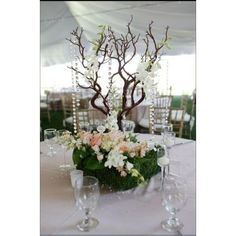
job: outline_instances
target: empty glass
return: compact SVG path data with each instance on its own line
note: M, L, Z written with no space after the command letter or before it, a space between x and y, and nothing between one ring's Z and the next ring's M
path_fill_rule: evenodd
M80 130L85 130L83 131L90 132L91 131L91 127L89 123L90 122L80 122L79 125Z
M121 122L122 126L122 131L126 133L126 132L129 133L133 133L134 131L135 126L135 122L134 122L130 120L122 120L122 124Z
M99 133L104 133L106 129L105 125L105 121L97 121L96 124L96 128Z
M175 135L176 135L173 131L169 131L165 130L166 131L162 132L162 136L163 142L166 146L168 150L169 149L175 144Z
M163 229L169 232L177 232L181 230L183 228L184 224L176 217L176 213L180 211L185 205L187 201L187 187L186 182L182 179L176 176L174 177L170 175L168 175L165 179L162 191L162 204L165 208L170 214L169 218L161 222L161 225Z
M163 124L162 127L162 132L169 132L173 131L173 125L170 123L165 123L167 124Z
M94 228L98 225L99 221L96 219L90 216L91 212L96 209L98 202L100 194L99 185L98 179L94 177L90 176L84 176L83 178L83 182L79 181L81 180L76 180L74 190L76 202L76 206L78 206L81 210L85 212L85 218L79 221L77 225L77 228L81 231L85 231L87 232Z
M72 166L66 162L66 156L65 158L66 152L66 145L63 140L63 136L68 133L70 133L70 131L63 129L62 130L58 130L57 133L57 141L61 148L62 148L63 154L63 159L64 163L59 166L60 169L64 171L65 170L66 170Z
M56 144L57 130L53 128L48 128L50 129L45 129L44 132L44 140L46 143L49 149L49 152L46 154L51 157L55 155L53 154L56 154L56 152L54 148L55 142Z

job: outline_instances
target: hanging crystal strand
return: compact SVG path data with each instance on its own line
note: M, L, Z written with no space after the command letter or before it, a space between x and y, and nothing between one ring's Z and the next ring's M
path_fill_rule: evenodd
M152 89L151 96L151 105L149 107L149 112L150 128L150 133L153 134L154 134L154 118L155 114L154 109L154 93Z
M72 113L73 117L72 122L73 122L74 134L77 134L77 124L76 107L76 95L75 97L76 89L75 72L74 70L71 70L72 84L72 108L73 112ZM74 67L75 61L74 63L75 57L75 49L72 43L71 42L70 46L72 58L71 63L71 67L74 68L76 67Z
M168 120L168 115L169 111L168 107L169 99L165 102L165 125L168 125L169 121ZM168 59L166 62L166 93L168 96Z
M78 67L78 60L76 56L76 49L75 52L75 70L76 68L75 77L75 88L76 92L75 103L75 110L77 116L78 109L79 111L80 103L80 91L79 86ZM76 125L80 125L77 123L76 121ZM81 127L77 127L78 130Z
M112 113L113 106L113 102L112 99L113 101L112 95L113 91L112 90L113 85L112 74L111 70L112 68L112 61L110 57L110 56L109 56L108 63L108 73L109 89L108 87L109 91L108 100L109 114L107 115L111 115ZM109 54L110 55L111 51L111 35L108 35L108 56Z

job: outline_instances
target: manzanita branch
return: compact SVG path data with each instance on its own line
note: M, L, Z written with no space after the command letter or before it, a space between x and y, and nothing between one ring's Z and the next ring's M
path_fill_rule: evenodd
M123 82L122 95L122 101L121 108L118 113L118 123L120 126L122 117L128 115L130 111L144 100L145 96L145 92L143 88L143 83L137 79L137 72L132 72L128 71L127 67L133 60L137 53L137 48L140 36L140 34L136 36L131 29L133 18L131 15L131 18L127 25L127 30L125 34L115 34L115 33L110 26L100 26L100 32L98 32L98 38L90 43L93 47L94 56L97 58L97 62L88 62L88 54L85 47L82 42L83 32L83 28L79 31L77 27L71 34L75 39L66 39L76 47L78 47L78 58L83 68L84 72L74 68L75 67L67 67L75 71L87 80L90 85L86 86L78 84L81 88L91 89L96 91L91 100L91 105L102 112L103 114L108 115L110 111L108 104L109 95L111 91L111 87L104 96L102 92L102 88L99 83L101 67L107 64L109 60L115 60L117 67L111 76L110 74L111 84L116 79L121 78ZM160 58L160 50L167 44L168 38L168 31L169 27L166 28L164 39L159 43L157 43L152 30L153 20L148 26L145 36L143 40L145 47L144 53L141 56L141 62L148 62L147 71L151 71L152 67ZM141 96L135 99L135 92L140 85L141 91ZM102 99L103 107L98 106L95 102L99 99ZM131 91L130 96L131 96L129 106L128 103L128 91ZM90 70L92 70L92 77L91 75Z

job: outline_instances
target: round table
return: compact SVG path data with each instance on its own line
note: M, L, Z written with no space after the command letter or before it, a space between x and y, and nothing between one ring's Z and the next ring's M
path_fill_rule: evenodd
M77 222L85 215L80 210L76 210L72 187L69 176L63 176L59 174L58 166L63 162L63 153L61 149L58 149L58 153L53 157L49 157L44 154L47 152L46 144L41 141L40 170L41 175L40 180L40 193L41 197L40 201L41 235L127 235L131 234L140 235L173 235L173 233L164 232L159 223L169 215L161 204L161 199L160 192L155 191L149 186L142 189L146 190L142 194L128 191L128 193L111 193L101 194L97 209L93 212L93 216L99 220L99 224L96 229L85 233L78 231L76 227ZM186 205L177 215L184 224L184 228L181 231L183 235L196 235L196 219L195 186L196 182L195 175L195 141L176 138L176 142L181 144L173 147L171 151L171 158L181 163L181 169L175 170L180 172L187 182L188 186L188 200ZM162 136L146 134L136 134L140 141L149 140L160 142ZM66 151L66 160L72 164L71 151ZM170 170L174 171L174 167Z

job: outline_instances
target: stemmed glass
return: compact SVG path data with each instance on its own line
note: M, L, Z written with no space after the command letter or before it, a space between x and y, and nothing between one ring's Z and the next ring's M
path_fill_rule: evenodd
M97 121L96 124L96 128L99 133L104 133L106 129L105 124L105 122L103 121Z
M54 147L56 139L57 134L57 130L53 128L48 128L50 129L45 129L44 132L44 140L46 143L49 149L49 152L46 154L51 157L55 155L53 154L56 154L56 150L55 152L53 145Z
M169 232L178 232L183 228L184 224L176 217L176 213L180 211L185 205L187 201L187 186L186 182L182 179L178 177L166 176L162 191L162 204L165 208L170 214L170 216L168 219L161 221L161 225L163 229Z
M63 152L63 157L64 163L59 166L60 169L63 170L63 171L69 169L67 168L71 168L71 165L69 164L67 164L66 159L66 146L64 142L63 141L63 137L66 133L70 133L71 132L65 129L61 129L63 130L58 130L57 133L57 141L61 148L62 148Z
M85 132L90 132L92 128L89 123L90 122L80 122L79 124L79 128L82 130L87 131Z
M134 122L130 120L122 120L122 124L121 122L122 126L122 131L125 133L133 133L134 131L135 126L135 122Z
M78 206L81 210L85 212L85 218L83 219L78 222L77 227L80 231L85 231L87 232L94 228L98 225L99 221L96 219L90 216L91 212L96 209L100 195L99 184L98 179L94 177L90 176L84 176L83 178L83 182L79 180L76 180L75 185L74 191L76 202L76 206Z

